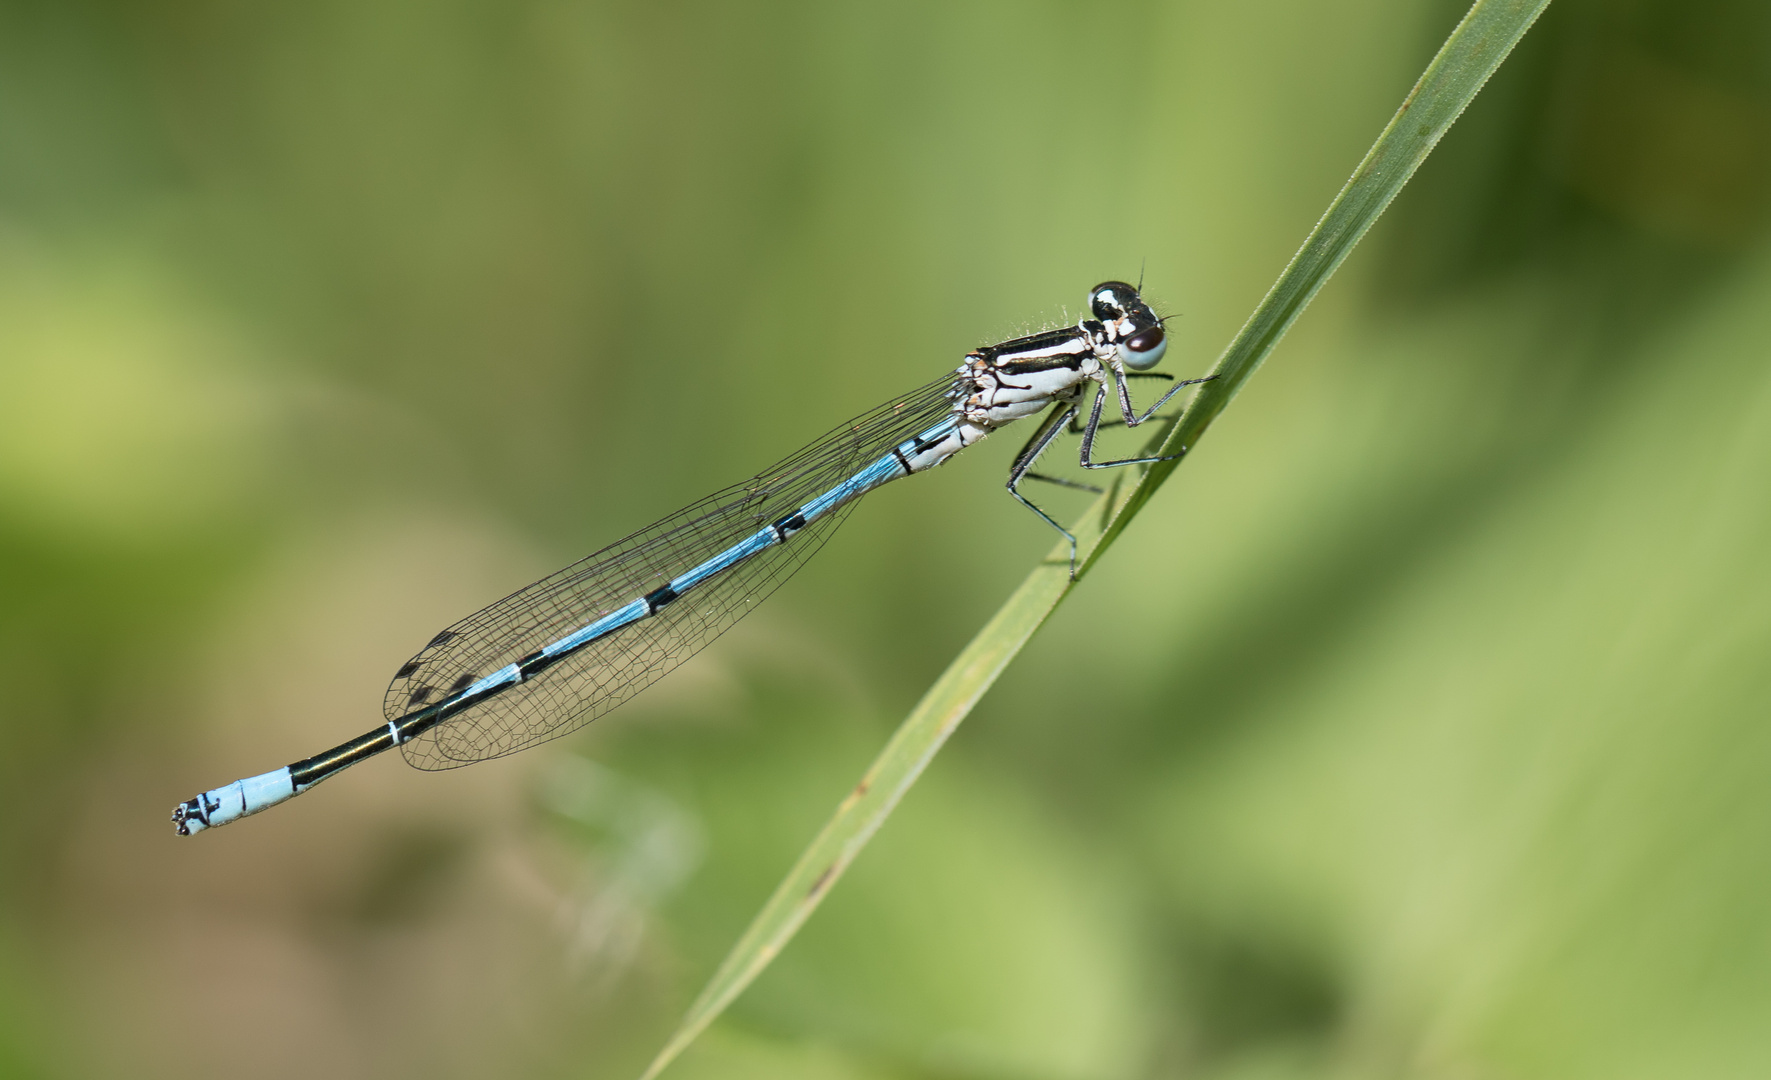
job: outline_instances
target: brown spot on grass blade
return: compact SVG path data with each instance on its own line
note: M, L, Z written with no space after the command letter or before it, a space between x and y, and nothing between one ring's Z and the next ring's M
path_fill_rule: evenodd
M848 795L838 807L837 814L841 815L852 811L855 806L871 791L873 777L869 775L862 780Z

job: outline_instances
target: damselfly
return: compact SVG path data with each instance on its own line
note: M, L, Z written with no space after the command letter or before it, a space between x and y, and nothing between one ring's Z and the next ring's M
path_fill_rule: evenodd
M843 425L748 481L720 491L448 627L398 670L384 698L385 725L317 756L198 795L172 813L179 834L190 835L283 802L353 764L397 745L409 764L425 770L448 769L515 752L576 729L627 701L711 642L782 583L827 540L860 496L892 480L930 470L1009 423L1049 410L1010 468L1007 491L1070 541L1073 574L1076 538L1018 490L1023 479L1054 479L1030 471L1042 453L1065 431L1074 431L1088 390L1095 388L1078 452L1083 469L1097 469L1165 460L1156 456L1097 461L1091 457L1110 391L1127 427L1146 422L1182 388L1206 379L1179 381L1141 414L1133 406L1127 384L1132 377L1172 378L1152 371L1168 345L1162 323L1132 285L1109 280L1090 291L1087 315L1076 324L974 350L957 370Z

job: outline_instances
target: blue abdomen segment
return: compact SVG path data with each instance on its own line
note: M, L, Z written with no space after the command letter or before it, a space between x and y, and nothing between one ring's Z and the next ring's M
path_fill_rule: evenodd
M650 613L645 600L639 599L544 647L540 651L543 656L553 659L575 650L622 627L642 619Z
M775 528L771 526L762 529L670 581L666 599L652 601L655 610L693 588L781 541Z
M907 475L907 471L896 454L887 454L852 477L800 508L799 515L808 522L869 491L891 480Z
M648 618L690 591L717 578L769 548L784 543L807 524L867 492L910 471L896 452L882 457L777 522L765 526L730 547L670 580L667 584L546 645L539 650L471 684L454 697L422 711L426 716L421 725L399 725L402 742L426 727L541 672L567 656L622 629Z
M745 539L672 580L665 588L651 595L668 594L668 603L691 589L712 579L768 548L786 542L793 534L814 520L884 483L908 473L896 455L887 454L846 480L800 507L797 512L759 530ZM654 611L663 604L655 602Z

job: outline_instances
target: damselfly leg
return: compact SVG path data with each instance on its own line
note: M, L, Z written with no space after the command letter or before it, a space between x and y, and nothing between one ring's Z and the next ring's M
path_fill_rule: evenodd
M1102 426L1137 427L1148 421L1183 388L1209 381L1216 376L1179 381L1148 409L1139 415L1132 405L1127 387L1128 377L1158 378L1172 380L1174 376L1155 372L1124 372L1116 381L1123 419L1103 424L1101 417L1109 391L1104 380L1097 390L1087 424L1079 429L1076 425L1080 407L1073 401L1061 402L1053 408L1016 457L1006 485L1010 494L1063 536L1070 546L1070 575L1075 576L1077 543L1073 534L1019 491L1019 483L1027 478L1099 494L1104 490L1096 486L1032 471L1032 467L1061 433L1082 434L1078 463L1086 469L1101 469L1178 459L1183 454L1137 457L1098 462L1091 459L1094 442Z
M1103 384L1096 393L1088 422L1083 432L1080 453L1080 463L1084 469L1098 469L1175 460L1184 454L1184 448L1181 454L1137 457L1098 462L1092 459L1093 446L1101 425L1101 416L1109 389ZM1124 425L1128 428L1137 427L1151 419L1159 409L1185 387L1210 381L1217 376L1207 376L1202 378L1178 381L1153 405L1139 416L1132 406L1125 380L1118 380L1117 385Z
M1057 404L1047 415L1039 427L1015 458L1006 485L1008 492L1019 502L1031 510L1066 539L1069 545L1070 574L1074 579L1077 547L1076 537L1040 507L1020 493L1019 484L1024 479L1031 478L1073 487L1086 487L1066 480L1030 472L1032 466L1057 437L1064 433L1077 412L1077 406L1073 401ZM1097 492L1101 489L1088 487Z

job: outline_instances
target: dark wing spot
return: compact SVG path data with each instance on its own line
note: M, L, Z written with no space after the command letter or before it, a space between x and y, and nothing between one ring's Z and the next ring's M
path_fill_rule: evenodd
M445 644L458 635L452 631L444 630L436 634L427 645L427 648L433 648Z
M408 662L399 668L395 675L395 679L401 679L409 677L418 669L419 664L417 660L413 660Z
M434 692L433 688L426 686L420 686L411 691L408 699L411 704L417 706L423 704L431 698Z
M471 672L467 672L458 677L450 687L450 693L455 693L460 691L476 681L477 676Z

